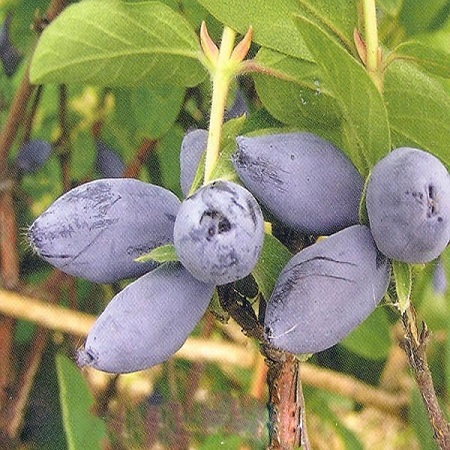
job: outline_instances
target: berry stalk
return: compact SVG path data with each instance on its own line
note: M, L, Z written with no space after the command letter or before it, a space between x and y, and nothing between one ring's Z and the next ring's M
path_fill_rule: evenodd
M219 155L221 134L225 107L231 81L235 73L230 67L230 58L232 54L236 32L229 27L225 27L222 35L222 39L219 51L212 72L212 80L213 86L209 128L205 164L205 172L204 179L205 183L211 180L212 173Z
M379 46L376 11L376 0L363 0L362 4L363 6L364 25L365 33L366 57L366 67L368 72L378 89L381 91L382 87L382 82L380 74L380 65Z

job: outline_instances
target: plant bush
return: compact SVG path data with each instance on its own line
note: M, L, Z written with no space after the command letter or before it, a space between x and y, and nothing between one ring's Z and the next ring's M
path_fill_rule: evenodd
M0 271L3 285L0 294L0 447L45 449L156 448L240 449L339 448L450 448L450 432L446 418L450 388L449 309L445 276L449 269L448 225L439 237L439 250L424 265L385 259L374 246L365 256L348 240L328 254L315 254L315 249L331 248L336 238L323 236L352 225L368 234L373 218L364 205L372 169L397 147L418 148L443 165L438 184L449 191L450 137L450 1L430 0L425 7L412 0L315 0L220 0L123 0L39 1L9 0L0 4L0 125L0 230ZM179 203L186 204L217 182L224 187L235 186L260 203L264 219L264 240L240 227L237 211L242 208L249 223L257 219L235 199L219 215L211 204L202 216L218 227L194 236L194 228L182 231L193 241L203 239L234 250L251 240L257 250L239 276L208 284L193 278L179 262L171 234ZM296 328L297 286L308 290L314 322L308 335L327 344L315 355L295 355L286 351L304 346L276 342L270 332L279 326L279 305ZM309 135L319 145L344 152L322 160L283 145L287 137ZM339 223L320 229L323 215L334 211L324 200L351 198L351 215L338 205ZM92 198L88 187L106 183L117 185L116 200ZM306 272L286 280L283 270L311 253L314 259L301 262ZM147 190L161 189L153 212L136 190L138 185ZM351 179L334 170L336 155L351 169ZM304 198L314 176L336 186L317 186ZM382 188L395 188L405 181L390 175ZM370 285L379 267L393 276ZM90 366L111 372L146 371L118 376L104 375ZM335 299L341 303L328 327L330 305ZM190 211L184 207L179 227L187 227ZM362 294L363 310L347 304ZM69 264L73 278L53 268L48 262L62 269ZM450 199L445 196L438 203L448 210ZM340 259L350 246L351 261ZM269 302L275 287L276 304ZM98 266L107 277L97 277ZM293 209L304 201L307 208Z

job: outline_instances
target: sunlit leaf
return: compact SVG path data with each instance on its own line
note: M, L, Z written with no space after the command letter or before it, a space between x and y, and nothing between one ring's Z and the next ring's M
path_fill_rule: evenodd
M253 75L259 98L270 113L279 120L290 125L323 135L333 130L339 129L341 124L341 112L338 103L324 81L319 67L314 63L302 59L294 58L263 47L258 53L255 59L260 65L277 73L281 78L255 73Z
M418 65L427 72L443 77L450 78L450 53L441 50L420 42L404 42L394 49L392 57L401 59L416 63Z
M390 150L390 135L386 109L380 93L362 65L344 49L312 22L299 17L297 21L298 27L322 71L327 85L337 100L341 108L344 121L343 126L347 144L343 148L364 176L377 161Z
M336 0L332 1L326 0L299 0L300 15L314 23L342 44L349 50L354 48L353 41L353 34L355 27L358 22L358 6L354 0Z
M198 0L208 11L220 21L241 33L245 33L251 24L253 31L253 40L259 44L293 56L310 60L311 56L293 21L293 15L300 12L298 0L280 0L276 1L258 0L245 0L245 7L241 0Z
M386 71L384 85L384 93L389 119L394 147L405 146L417 147L433 153L449 166L450 164L450 154L449 150L450 134L450 94L443 88L441 84L412 65L401 61L391 63Z
M136 262L143 263L150 261L155 261L159 263L162 263L170 261L177 261L178 259L175 250L174 246L172 244L168 244L156 248L146 254L142 255L135 259Z
M43 32L33 56L30 72L31 83L86 83L109 86L164 85L195 86L203 80L206 73L198 59L199 51L199 43L194 31L186 20L167 6L155 1L125 2L118 0L103 1L91 0L74 4L66 8Z

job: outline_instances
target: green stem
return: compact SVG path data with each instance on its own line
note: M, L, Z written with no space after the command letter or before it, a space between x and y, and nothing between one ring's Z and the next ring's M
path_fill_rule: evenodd
M235 73L230 64L230 57L233 50L236 32L229 27L225 27L223 33L218 59L215 65L212 79L213 87L208 140L206 152L204 184L210 181L213 171L219 155L222 126L227 97L231 81Z
M378 54L379 50L378 31L377 27L376 6L376 0L363 0L364 27L365 31L366 57L366 67L369 74L375 83L377 88L381 90L381 85L382 85L379 68L379 58Z

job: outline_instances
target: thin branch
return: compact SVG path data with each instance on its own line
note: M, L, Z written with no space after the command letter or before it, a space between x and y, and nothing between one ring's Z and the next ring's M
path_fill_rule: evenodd
M402 320L405 333L405 337L401 345L405 352L408 358L410 366L413 372L427 412L430 423L433 429L434 439L441 450L450 450L450 425L440 407L434 387L431 373L428 364L426 351L429 340L429 332L425 323L422 324L422 328L419 333L415 311L411 304L402 316Z
M63 188L66 193L71 187L70 164L71 158L71 144L70 131L67 118L67 86L63 84L59 86L59 104L58 117L60 134L54 145L58 155L61 171Z
M5 189L0 192L0 253L1 273L3 286L9 289L17 287L19 280L19 260L17 244L17 230L16 221L12 191L12 183L8 183Z
M37 110L42 94L43 90L43 86L39 85L36 90L31 107L24 126L24 134L22 140L24 142L30 141L33 125L34 120Z
M156 140L144 139L142 143L138 149L133 159L130 163L126 169L124 173L124 177L133 178L137 178L141 169L145 162L148 158L149 154L156 148L157 142Z
M11 394L8 400L0 410L0 428L4 436L7 435L9 440L19 440L22 427L24 414L25 414L29 396L41 361L42 355L45 349L49 330L37 327L31 344L27 350L25 360L21 366L21 372L14 384L9 384L8 388ZM60 271L54 270L42 284L37 288L47 293L46 296L52 303L57 301L60 297L61 287L68 277ZM36 290L35 286L32 287Z
M37 325L82 337L86 336L96 320L95 316L50 304L44 301L21 295L17 293L5 290L0 290L0 314L22 319L36 323ZM196 361L207 361L247 368L252 367L255 361L255 354L246 347L222 342L196 338L189 338L182 348L176 353L175 357Z
M0 314L33 322L40 326L81 337L85 337L96 320L95 316L50 304L41 300L9 291L0 289ZM307 385L321 389L347 397L367 407L373 407L391 414L400 414L402 409L408 406L409 399L408 392L391 394L385 390L372 387L350 376L342 374L307 363L301 363L301 372L302 382ZM207 361L228 364L232 366L247 368L254 367L258 358L256 347L245 345L231 344L220 341L190 337L183 346L174 356L194 361Z
M32 85L29 80L29 66L25 72L24 76L13 100L4 126L0 136L0 173L4 175L7 165L7 158L12 145L17 135L18 130L21 124L23 123L27 108L26 107L30 98L36 87Z
M304 384L310 386L329 392L338 394L344 397L350 398L366 407L373 407L391 415L400 416L403 409L407 407L409 402L409 392L404 392L392 394L385 390L368 385L358 380L351 376L342 374L329 369L319 368L311 364L305 363L301 363L301 377Z

